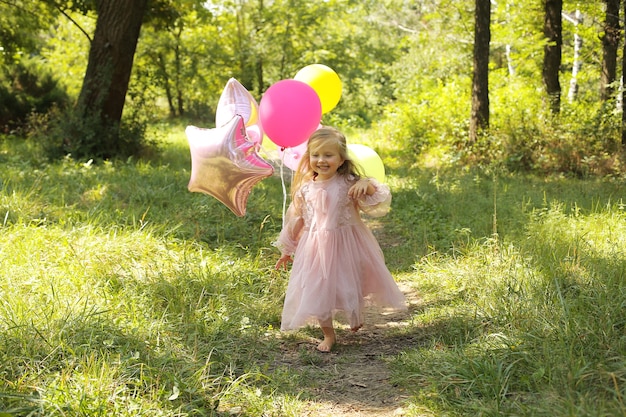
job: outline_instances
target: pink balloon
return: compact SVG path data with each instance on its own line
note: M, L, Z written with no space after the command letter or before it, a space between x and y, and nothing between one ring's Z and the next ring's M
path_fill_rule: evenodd
M191 176L188 186L190 192L201 192L211 195L223 203L236 215L241 217L245 215L248 197L254 185L273 173L273 167L256 153L255 144L246 138L244 120L241 115L236 115L224 126L213 129L204 129L193 126L187 126L186 132L191 154Z
M307 148L308 140L294 147L284 148L279 149L278 153L285 166L289 168L294 171L296 171L301 160Z
M273 84L264 94L259 105L259 117L265 133L272 142L281 147L294 147L306 141L311 133L317 129L321 119L321 103L319 97L313 88L301 81L290 79L286 79Z

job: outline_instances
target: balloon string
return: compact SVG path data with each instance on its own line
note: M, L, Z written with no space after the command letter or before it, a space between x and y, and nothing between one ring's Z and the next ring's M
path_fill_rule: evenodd
M282 219L283 229L285 226L286 206L287 198L287 194L283 171L284 161L285 147L281 147L280 158L280 172L281 182L283 193ZM259 147L262 152L267 155L268 153L265 147L261 144L259 144Z
M283 194L282 218L282 223L283 229L285 226L286 206L287 196L285 183L283 171L284 161L285 148L281 148L280 169L281 182L282 186Z

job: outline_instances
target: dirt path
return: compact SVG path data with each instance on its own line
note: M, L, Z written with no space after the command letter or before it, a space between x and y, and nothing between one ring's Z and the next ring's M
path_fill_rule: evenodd
M410 311L382 314L377 311L369 311L366 316L365 325L358 333L351 333L348 329L338 328L338 343L331 354L320 354L315 349L320 340L312 338L310 340L286 341L282 344L281 354L273 366L288 368L302 375L310 375L310 386L301 389L302 397L308 399L305 415L319 417L331 416L336 417L387 417L404 415L403 406L408 396L402 389L392 384L388 367L385 358L397 354L410 347L414 347L420 343L418 335L407 335L393 328L408 326L412 311L420 302L408 286L401 286L407 297Z

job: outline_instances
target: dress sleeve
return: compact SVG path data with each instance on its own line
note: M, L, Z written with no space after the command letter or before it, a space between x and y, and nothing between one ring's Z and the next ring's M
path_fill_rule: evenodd
M371 185L374 185L375 190L374 194L365 196L359 199L359 209L371 217L381 217L385 215L389 212L392 198L390 190L388 186L372 178L369 178Z
M297 196L290 204L286 213L284 221L284 225L277 239L273 244L275 246L280 250L281 254L288 255L292 255L294 254L301 236L304 224L304 220L302 214L302 204L301 197Z

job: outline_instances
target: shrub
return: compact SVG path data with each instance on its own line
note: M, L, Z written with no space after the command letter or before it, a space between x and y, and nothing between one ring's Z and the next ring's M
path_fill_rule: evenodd
M385 115L375 126L378 135L395 148L402 149L399 153L409 166L421 161L432 161L426 155L436 156L440 161L453 161L465 166L497 165L512 172L558 173L579 176L597 175L601 176L622 174L624 154L620 147L621 121L621 112L615 110L615 103L594 101L562 102L560 115L552 115L538 92L541 88L522 77L516 78L498 77L498 73L494 71L490 86L490 128L473 143L469 142L467 124L470 113L468 106L470 86L460 78L448 77L447 81L438 80L436 85L428 85L428 80L423 81L419 87L386 108Z
M467 122L469 111L464 104L467 100L466 86L459 80L452 79L445 82L439 79L435 85L428 86L403 100L399 100L387 106L385 110L385 117L374 126L380 137L383 138L395 148L400 149L409 157L414 157L430 148L439 147L446 147L466 138Z
M44 116L34 114L30 119L28 137L39 142L50 159L57 159L69 155L78 160L86 160L90 159L103 160L118 158L126 159L132 156L140 156L156 148L156 143L146 138L146 129L147 123L137 116L128 116L121 124L115 123L103 123L100 117L96 115L83 115L76 109L59 110L55 108Z
M6 131L22 127L31 113L45 113L55 106L61 108L67 107L70 98L50 72L46 70L35 60L23 60L14 66L6 67L0 74L0 128Z

